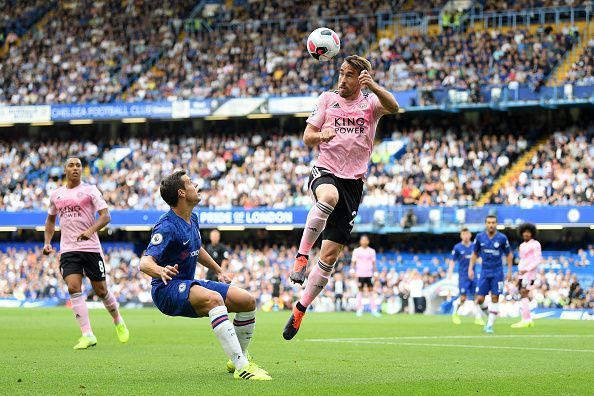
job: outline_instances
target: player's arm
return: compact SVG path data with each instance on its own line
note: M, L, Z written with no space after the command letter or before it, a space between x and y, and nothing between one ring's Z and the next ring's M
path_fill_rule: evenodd
M359 81L361 85L365 86L372 92L376 95L379 101L382 108L379 110L384 114L393 114L397 113L399 109L399 105L395 98L393 94L388 91L375 82L367 70L363 70L359 76Z
M308 123L306 128L304 132L303 139L304 143L309 147L315 147L322 143L328 142L334 138L337 134L331 129L326 129L322 131L317 127L313 125Z
M102 209L98 210L99 216L97 220L85 231L78 236L78 240L87 240L91 238L93 234L97 232L103 228L111 221L111 217L107 208Z
M468 276L471 280L474 279L474 267L477 260L477 253L473 251L470 258L468 273Z
M143 255L140 260L139 267L142 272L148 275L153 278L161 278L165 285L166 283L179 273L177 263L173 266L160 266L155 260L155 258L149 255Z
M44 242L43 255L47 255L53 252L54 250L51 244L51 241L55 232L56 214L48 214L45 224L44 237Z
M512 278L512 274L513 258L514 257L513 252L510 251L507 256L507 264L508 268L507 275L507 281L510 282L511 282Z
M201 246L198 256L198 262L205 267L215 272L221 282L231 283L231 279L216 262L205 249Z

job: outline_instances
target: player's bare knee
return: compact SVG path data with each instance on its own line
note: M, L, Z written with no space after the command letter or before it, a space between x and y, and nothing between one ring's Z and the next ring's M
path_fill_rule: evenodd
M94 286L93 288L95 292L95 293L100 299L104 299L107 296L108 292L107 288L103 286Z
M206 308L210 311L210 310L219 306L224 306L224 302L220 294L216 293L217 292L213 292L209 293L205 303Z
M320 255L320 260L324 263L328 265L334 265L338 257L339 253L338 251L329 251L325 252L321 252Z
M334 207L337 205L339 199L339 195L337 190L334 186L328 185L330 186L324 186L324 188L318 188L316 191L317 200Z
M70 295L71 295L83 292L81 286L76 285L68 285L68 291Z
M246 312L253 311L256 309L256 300L254 296L250 294L249 295L245 302L245 308L244 308Z

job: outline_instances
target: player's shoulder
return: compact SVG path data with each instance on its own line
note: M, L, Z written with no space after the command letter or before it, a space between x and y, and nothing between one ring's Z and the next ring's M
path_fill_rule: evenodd
M328 102L334 100L338 100L340 97L339 93L338 95L338 90L329 90L321 93L318 98L322 102Z
M58 196L57 195L61 193L65 190L65 186L61 185L63 186L60 186L50 192L50 199L53 199Z
M162 231L173 231L176 229L175 220L171 215L171 211L169 211L161 215L155 224L154 229L158 229Z
M503 233L498 231L498 233L497 234L499 238L506 241L508 240L507 236Z

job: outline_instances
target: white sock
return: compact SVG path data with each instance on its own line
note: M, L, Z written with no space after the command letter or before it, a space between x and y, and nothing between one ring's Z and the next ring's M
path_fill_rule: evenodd
M482 317L482 309L481 305L475 302L475 318L477 319L481 319Z
M247 353L249 344L253 336L254 331L255 327L255 319L256 311L243 312L237 313L234 319L233 323L237 337L244 355L247 359Z
M489 311L488 321L487 325L489 326L493 326L498 313L499 303L493 303L492 301Z
M249 363L243 354L241 346L236 335L234 327L228 319L228 312L226 306L218 306L209 311L209 316L213 330L221 345L227 355L231 360L235 366L237 370L240 370Z
M458 297L453 303L453 314L457 314L459 308L461 304L460 300Z

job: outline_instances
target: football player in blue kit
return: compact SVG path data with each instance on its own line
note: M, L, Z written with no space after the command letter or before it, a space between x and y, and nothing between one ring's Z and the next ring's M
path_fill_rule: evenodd
M454 324L461 324L461 320L458 311L459 307L464 304L468 297L473 298L474 296L476 285L476 279L468 279L468 269L471 255L474 249L474 245L471 241L472 235L468 228L465 227L461 229L460 235L461 241L455 245L452 251L449 273L453 273L455 264L458 264L458 274L459 298L454 301L453 306L452 320ZM480 316L479 318L475 320L475 323L483 325L485 324Z
M199 230L198 216L192 211L200 200L200 192L184 170L177 170L162 180L160 186L160 194L171 209L160 218L153 229L151 240L140 262L140 270L153 278L151 294L154 302L160 311L169 316L183 316L193 318L209 316L214 333L228 357L227 370L233 373L236 379L255 380L270 380L268 373L253 362L247 348L254 333L256 303L255 299L248 291L229 285L231 279L219 266L203 247ZM197 262L215 272L221 282L194 279ZM228 312L237 312L232 324L229 320Z
M476 237L474 243L474 248L470 260L468 272L468 276L471 280L475 278L474 267L478 257L481 257L482 263L482 268L475 299L477 316L481 309L486 309L483 305L486 294L491 293L491 304L489 310L488 321L483 330L487 333L493 333L493 325L497 316L499 307L499 297L503 292L504 283L503 264L503 258L506 257L508 269L507 274L507 282L511 281L513 259L513 255L507 237L496 229L497 225L497 220L495 215L490 215L486 217L486 231L479 233Z

